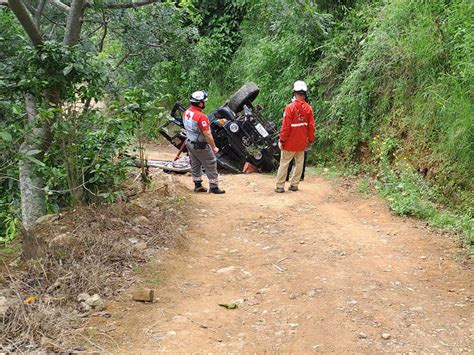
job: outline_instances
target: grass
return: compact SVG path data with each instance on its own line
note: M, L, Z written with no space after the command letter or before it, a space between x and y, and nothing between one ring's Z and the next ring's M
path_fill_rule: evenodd
M144 269L142 265L134 265L132 268L133 273L135 273L137 275L143 275L144 271Z
M369 180L365 177L358 181L356 185L356 188L358 192L365 196L367 196L370 194L371 190L371 185Z
M158 285L162 283L161 275L158 271L153 268L150 268L150 270L148 270L147 275L144 280L146 284L151 285Z
M18 255L21 251L21 245L18 243L13 243L9 244L0 246L0 258L9 257Z
M459 234L462 241L470 255L474 254L474 218L461 210L451 210L443 207L436 203L438 191L427 183L418 173L408 166L404 166L399 171L387 170L380 174L375 187L387 201L392 211L396 214L402 216L407 216L425 220L433 227L443 230L455 232Z
M305 174L308 176L322 176L329 180L333 182L336 181L343 175L342 170L339 169L335 166L327 167L323 165L317 165L313 166L307 166Z
M0 248L0 261L1 269L3 269L4 264L8 265L18 258L21 254L22 250L21 248L21 244L18 239L6 245L1 243ZM1 278L1 271L0 273L0 280Z
M142 279L147 285L158 285L162 282L161 277L161 275L154 265L135 265L132 269L135 275Z

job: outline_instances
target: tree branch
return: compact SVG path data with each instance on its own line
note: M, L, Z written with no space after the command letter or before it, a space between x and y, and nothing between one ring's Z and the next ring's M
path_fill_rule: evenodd
M36 12L37 14L36 8L32 5L30 1L26 0L21 0L29 12L31 17L34 19L36 16Z
M63 3L59 0L48 0L49 2L60 9L64 12L69 13L70 7L67 5Z
M67 22L63 43L64 45L69 46L73 46L79 42L81 29L82 25L81 19L84 10L85 0L72 0Z
M118 67L126 60L130 57L139 56L143 54L143 51L139 51L141 52L127 52L124 57L121 58L116 65L114 69L114 71L118 70Z
M103 29L104 28L103 34L99 43L98 48L98 52L102 52L104 47L104 45L108 30L107 21L106 23L105 21Z
M24 3L20 0L8 0L9 6L15 15L27 34L34 46L38 46L43 43L41 34L38 28L35 24L28 11Z
M161 0L131 0L131 1L120 3L111 3L113 2L108 3L106 2L102 4L94 5L88 2L87 5L89 7L96 6L100 8L113 9L120 9L137 8L143 6L144 6L155 3L161 2Z
M59 27L66 27L66 23L65 22L63 23L57 22L51 18L45 15L43 15L45 18L47 20L52 24ZM50 38L53 34L54 32L53 28L50 35Z
M40 0L38 6L36 10L35 19L36 24L39 29L40 27L40 23L43 12L45 6L46 0Z
M95 6L99 8L112 9L120 9L135 8L155 3L161 2L161 0L132 0L128 2L118 3L108 3L97 5L88 2L85 4L87 7L91 7ZM70 7L59 0L47 0L52 4L59 8L64 12L69 13ZM8 1L6 0L0 0L0 6L9 6Z
M92 31L87 32L84 34L83 35L84 38L93 38L91 37L105 26L102 24L100 25L96 28L91 30Z

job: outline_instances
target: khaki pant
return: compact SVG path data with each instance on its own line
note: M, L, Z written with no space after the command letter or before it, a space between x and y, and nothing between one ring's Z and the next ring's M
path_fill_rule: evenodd
M283 188L285 183L289 165L293 158L295 159L295 168L290 180L290 186L298 186L301 176L303 170L304 156L304 151L298 152L294 152L283 150L282 149L281 154L280 163L277 175L276 188Z

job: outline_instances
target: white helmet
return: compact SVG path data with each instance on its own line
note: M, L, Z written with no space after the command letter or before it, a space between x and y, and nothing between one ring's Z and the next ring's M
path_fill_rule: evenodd
M300 92L298 91L302 91L306 92L308 90L307 87L306 83L303 81L299 80L294 82L293 91Z
M192 93L190 98L190 102L195 103L204 102L208 100L208 96L207 92L203 91L196 91Z

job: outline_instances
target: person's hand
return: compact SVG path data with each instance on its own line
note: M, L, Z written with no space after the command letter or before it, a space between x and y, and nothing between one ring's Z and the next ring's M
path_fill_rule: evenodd
M308 143L305 148L305 151L310 151L312 147L312 143Z
M281 142L279 140L278 145L279 149L282 150L283 148L283 146Z
M215 146L212 148L215 155L216 154L219 152L219 148L216 146Z

